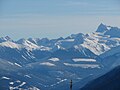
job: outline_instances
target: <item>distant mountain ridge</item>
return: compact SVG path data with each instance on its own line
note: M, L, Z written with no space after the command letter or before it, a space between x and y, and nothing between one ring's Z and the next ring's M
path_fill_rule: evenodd
M104 35L110 35L110 37L116 37L120 38L120 28L116 27L107 26L101 23L98 28L96 32L104 33Z
M98 75L104 73L114 67L119 65L120 55L120 39L119 35L120 29L115 27L107 26L103 24L100 24L95 32L86 34L80 33L76 34L72 34L69 36L65 38L62 37L55 39L41 38L43 39L37 38L31 38L25 39L23 38L17 41L12 40L9 36L3 37L0 38L0 71L1 69L0 76L0 83L6 83L0 89L6 86L7 84L7 88L16 89L21 89L19 88L26 89L28 86L28 90L31 88L37 88L34 90L40 90L38 89L47 90L50 88L49 90L56 90L56 89L61 87L62 85L62 90L67 90L65 89L70 87L63 87L67 85L68 85L69 81L69 80L73 79L74 83L75 84L80 81L84 80L84 84L86 83L93 78L98 77ZM79 90L79 85L78 88Z

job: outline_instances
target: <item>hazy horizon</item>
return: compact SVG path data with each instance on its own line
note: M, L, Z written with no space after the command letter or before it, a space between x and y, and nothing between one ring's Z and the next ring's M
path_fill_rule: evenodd
M92 1L86 0L64 0L58 1L54 0L48 1L50 0L41 1L43 0L34 0L36 1L30 0L19 0L21 1L15 0L1 0L0 3L0 13L1 11L0 18L0 36L10 36L11 38L16 40L20 38L27 38L31 37L36 38L41 38L45 37L52 38L65 37L71 34L80 33L85 33L94 32L97 28L100 23L103 23L107 25L120 27L120 17L119 0L90 0Z

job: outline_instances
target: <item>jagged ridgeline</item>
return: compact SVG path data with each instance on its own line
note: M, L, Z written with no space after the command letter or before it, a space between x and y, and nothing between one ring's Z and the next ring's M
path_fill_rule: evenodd
M92 80L107 72L112 68L117 67L120 63L120 29L116 27L107 26L103 24L100 24L98 28L95 32L86 34L79 33L77 34L73 34L65 38L61 37L57 39L55 39L41 38L43 39L37 38L21 39L17 41L12 40L11 38L7 36L5 37L1 37L0 40L0 90L7 90L12 89L10 90L18 89L47 90L69 90L70 79L71 81L72 79L73 90L78 90L87 83L91 80Z

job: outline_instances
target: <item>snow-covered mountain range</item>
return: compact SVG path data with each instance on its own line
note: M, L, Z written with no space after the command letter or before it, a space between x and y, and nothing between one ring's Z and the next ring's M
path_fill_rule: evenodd
M69 87L69 79L73 79L75 85L79 82L83 82L81 86L82 86L90 80L94 78L99 76L101 74L106 72L110 69L120 64L120 29L116 27L113 27L102 24L100 24L98 28L95 32L86 34L79 33L77 34L73 34L65 38L61 37L57 39L55 39L41 38L43 39L37 38L21 39L17 41L12 40L9 36L3 37L0 38L0 71L1 69L0 76L0 82L2 85L0 88L3 90L11 89L11 90L23 88L23 89L27 89L29 90L31 88L35 90L55 90L60 87L64 86L62 90L67 90Z

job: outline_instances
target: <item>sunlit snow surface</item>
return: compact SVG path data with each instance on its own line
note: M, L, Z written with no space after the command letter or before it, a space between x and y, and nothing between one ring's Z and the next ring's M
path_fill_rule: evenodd
M4 76L0 79L5 79L9 80L10 78Z
M40 63L40 65L51 66L57 66L55 64L48 62L42 62L44 63Z
M59 61L59 58L51 58L48 60L56 62L57 61Z
M81 61L88 62L96 62L96 60L94 59L86 59L80 58L76 58L72 60L75 62L83 62Z
M8 41L0 43L0 46L3 46L13 48L17 48L17 49L21 48L21 45L15 43L10 41Z
M14 64L18 66L18 67L22 67L20 64L16 63Z
M64 63L64 65L74 67L75 67L88 68L100 68L100 66L96 64L76 64Z

